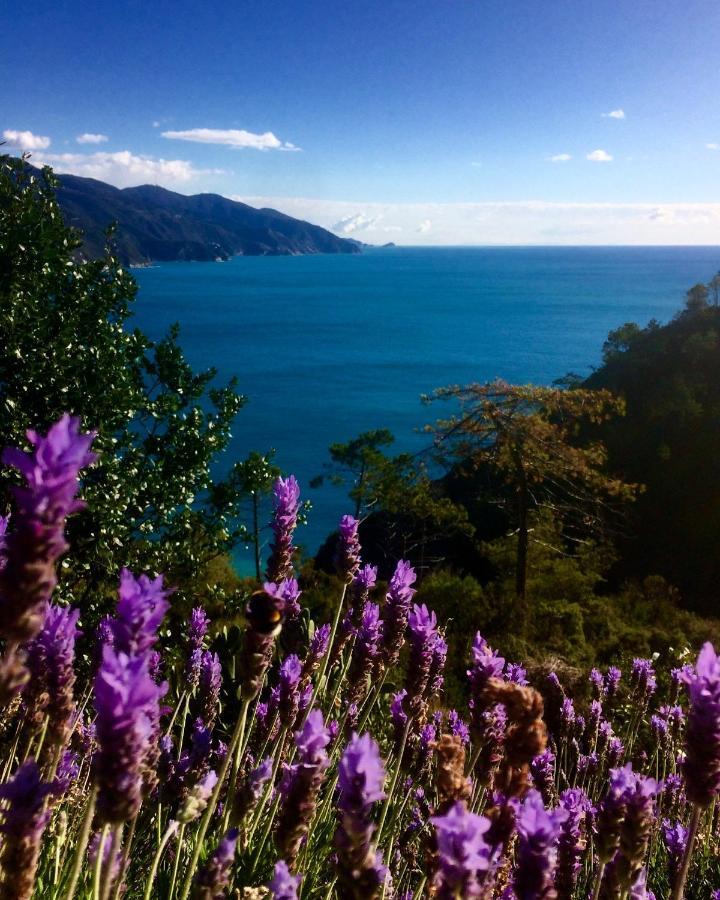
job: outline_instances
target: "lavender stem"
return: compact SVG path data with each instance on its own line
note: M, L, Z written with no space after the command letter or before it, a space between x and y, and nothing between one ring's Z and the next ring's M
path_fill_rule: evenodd
M378 826L375 844L376 849L379 845L385 821L386 820L393 794L398 781L406 744L413 718L412 716L408 716L399 748L395 765L392 777L383 806L381 815Z
M143 900L150 900L152 889L157 873L160 861L168 842L177 830L177 822L171 821L167 827L153 859L144 894ZM176 863L179 856L179 852L176 858ZM171 897L172 890L169 895Z
M79 878L90 833L95 808L97 793L97 789L93 787L90 794L78 837L75 850L68 888L64 896L64 900L73 900Z

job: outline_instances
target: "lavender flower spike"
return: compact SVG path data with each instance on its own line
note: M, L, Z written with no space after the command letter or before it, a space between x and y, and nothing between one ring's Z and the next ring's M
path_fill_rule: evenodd
M0 798L6 801L7 805L3 811L3 822L0 827L3 837L0 860L3 876L0 892L1 900L29 900L33 892L43 832L50 818L50 811L46 809L46 799L53 791L53 785L42 782L39 769L34 760L30 759L21 766L10 781L0 787Z
M292 576L292 558L295 551L292 541L298 518L300 491L298 483L294 476L290 475L287 479L278 478L274 484L273 491L274 515L272 525L274 536L271 555L268 563L267 580L278 583Z
M285 601L276 595L270 594L263 590L258 590L253 593L246 608L247 627L245 633L245 649L242 659L242 698L249 701L258 695L272 658L275 641L281 630L285 614Z
M79 610L48 605L44 624L41 631L27 647L27 665L32 677L24 693L24 700L31 717L40 719L47 714L47 734L51 745L64 747L72 732L75 707L74 694L75 676L74 667L75 641L80 632L77 626Z
M437 629L437 620L435 614L424 605L414 605L408 617L410 649L407 678L408 699L411 715L419 715L425 704L425 695L429 684L436 643L440 636Z
M3 564L0 568L0 636L12 643L22 643L32 638L42 627L46 606L56 585L55 563L67 548L64 534L65 518L84 506L76 497L80 469L94 462L96 455L88 451L96 433L80 434L79 419L64 415L43 437L31 430L26 433L34 451L28 453L9 447L2 453L2 462L19 470L25 479L25 486L12 488L17 510L14 531L4 536Z
M351 584L360 567L360 544L358 536L359 520L350 515L346 515L341 518L339 526L339 535L335 561L335 567L341 579L347 584Z
M238 835L238 831L233 829L222 838L213 854L203 868L196 877L193 887L193 900L220 900L227 896L227 889L230 883L231 870L235 857Z
M386 625L383 637L383 643L385 663L389 667L397 663L400 651L405 641L405 634L413 597L416 592L412 586L415 582L417 577L414 569L408 562L401 560L397 563L395 571L389 582L386 598L385 612Z
M154 683L148 672L148 659L144 656L130 657L105 645L101 666L95 678L94 687L98 750L93 760L93 771L98 790L98 814L101 822L120 823L131 820L139 811L142 800L143 768L152 737L153 723L158 714L157 707L166 687Z
M484 896L482 882L491 865L491 849L484 836L490 828L490 819L468 812L464 803L460 801L455 803L445 815L430 818L436 832L439 860L439 866L434 883L437 899L442 900L452 900L457 897L474 898Z
M554 886L557 857L557 846L561 825L569 814L563 809L557 809L551 812L545 809L541 796L538 791L530 790L517 810L516 821L518 836L518 844L514 877L514 887L518 900L539 900L556 896Z
M338 880L343 891L342 896L359 900L369 900L378 896L388 876L379 854L371 848L374 829L370 816L373 804L385 797L383 790L386 774L378 746L368 733L361 737L354 733L339 763L338 776L339 793L337 805L339 822L335 834L334 842L337 852Z
M268 886L272 900L297 900L301 877L292 875L285 861L281 860L275 866L273 877Z
M157 630L169 606L167 599L169 592L163 586L163 579L161 575L153 579L145 575L135 576L125 567L121 572L117 612L117 616L110 624L113 635L113 643L116 649L129 655L145 654L153 648L157 640Z
M686 756L683 766L683 771L688 799L703 808L709 806L720 790L720 658L711 643L706 642L699 655L694 673L683 675L690 699L685 742Z

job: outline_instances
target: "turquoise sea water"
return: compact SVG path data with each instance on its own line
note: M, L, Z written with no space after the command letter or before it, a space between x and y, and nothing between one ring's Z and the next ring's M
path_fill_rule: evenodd
M348 439L369 428L388 427L396 434L398 450L419 447L423 438L414 432L434 411L419 404L419 395L441 385L502 377L510 381L548 383L571 370L584 375L600 362L601 347L608 331L628 321L667 320L680 308L685 290L698 281L708 281L720 267L720 248L706 247L611 248L405 248L372 250L353 256L239 257L225 263L172 263L135 271L140 288L136 309L137 323L153 336L160 336L175 320L181 324L181 342L192 365L217 367L221 380L236 374L249 401L238 418L228 462L242 457L251 449L276 448L279 465L296 474L315 507L299 539L312 551L330 531L348 506L338 488L307 489L308 480L321 471L330 442Z

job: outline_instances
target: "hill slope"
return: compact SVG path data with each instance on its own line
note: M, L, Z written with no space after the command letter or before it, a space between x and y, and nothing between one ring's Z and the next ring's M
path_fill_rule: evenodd
M157 261L226 259L235 255L291 255L325 253L356 253L361 251L355 243L338 237L325 229L291 217L272 209L259 209L213 194L186 196L151 185L119 189L100 181L69 175L59 175L60 187L57 194L66 222L84 233L83 253L89 257L98 256L102 250L105 230L110 223L117 222L116 242L121 260L126 264L142 264Z

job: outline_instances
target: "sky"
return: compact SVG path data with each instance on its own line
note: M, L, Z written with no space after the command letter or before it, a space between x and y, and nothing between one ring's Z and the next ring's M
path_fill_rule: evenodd
M123 187L151 182L184 193L215 192L259 206L271 206L369 243L438 244L720 244L720 2L712 0L454 0L366 0L362 3L313 0L205 2L36 0L0 29L0 131L12 152L30 151L35 162Z

